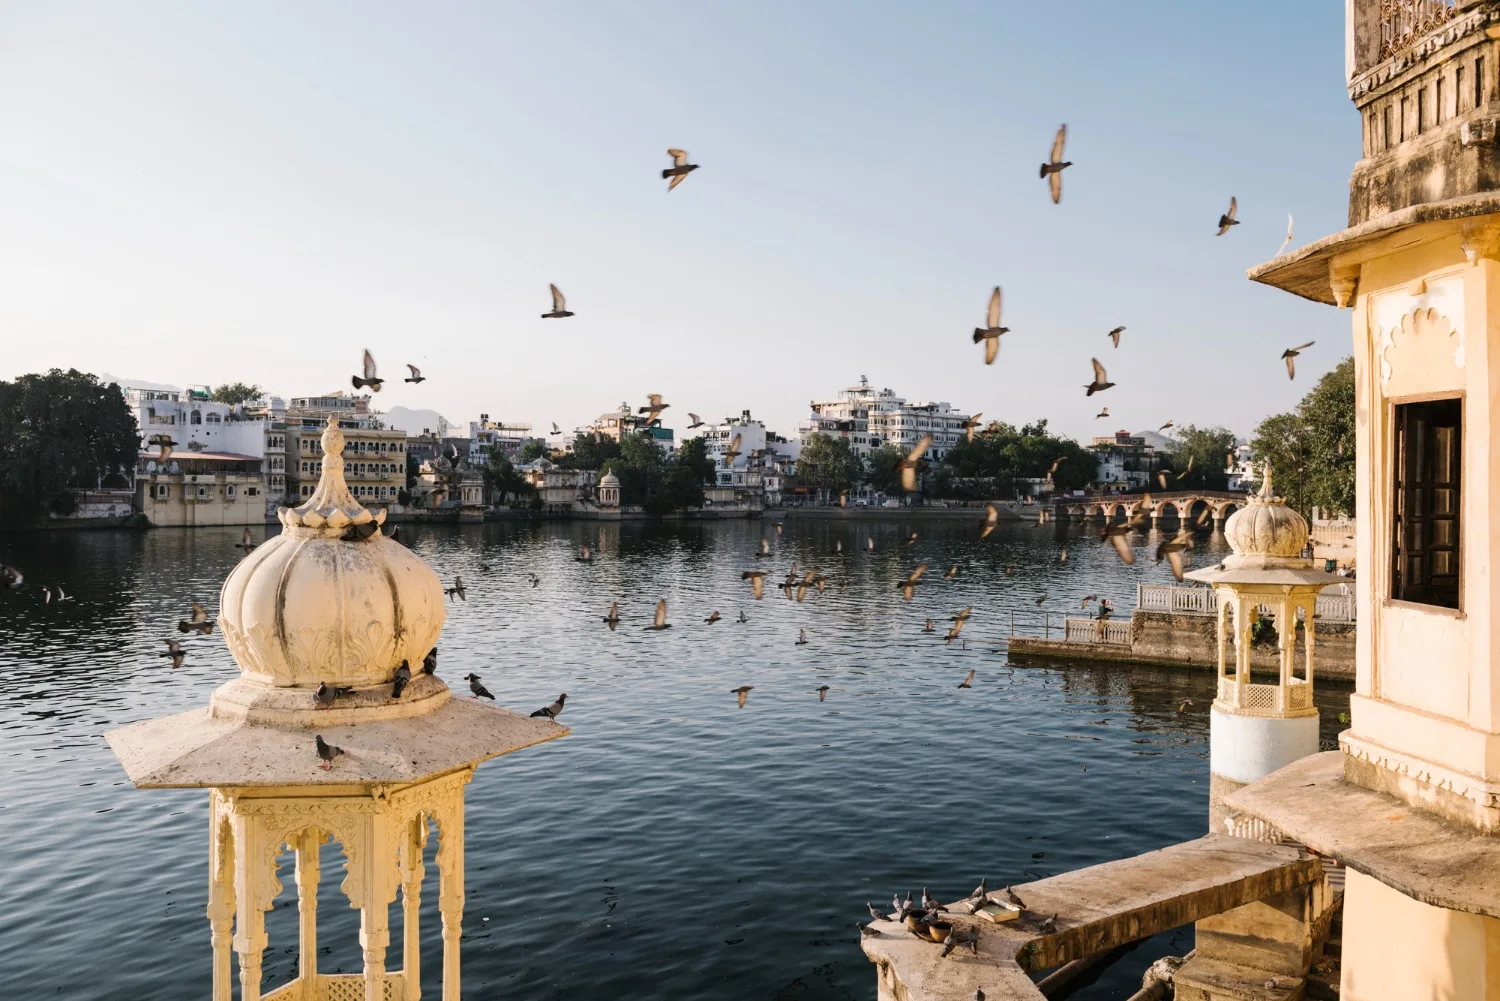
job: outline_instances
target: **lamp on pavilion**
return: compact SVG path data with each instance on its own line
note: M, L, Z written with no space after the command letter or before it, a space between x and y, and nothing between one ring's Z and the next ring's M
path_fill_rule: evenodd
M1224 823L1223 798L1237 789L1319 749L1319 716L1313 701L1316 599L1321 589L1343 579L1313 568L1313 561L1302 557L1309 535L1306 520L1272 492L1271 468L1267 462L1259 493L1230 517L1223 529L1234 554L1215 566L1186 574L1189 578L1211 584L1215 590L1218 652L1216 694L1211 711L1210 750L1210 826L1217 831ZM1270 621L1272 617L1277 634L1276 680L1256 683L1251 676L1253 637L1257 621ZM1300 652L1296 636L1299 618L1304 633Z
M418 914L425 844L435 828L443 947L443 1000L459 1000L459 945L464 897L464 789L479 762L568 733L557 723L454 697L444 682L420 668L445 623L444 592L433 570L407 548L383 536L384 510L373 516L352 497L343 477L343 435L332 416L322 436L323 470L316 492L303 506L279 511L282 533L250 552L227 577L220 596L219 624L241 674L215 691L208 707L120 728L106 737L138 788L207 788L210 792L210 880L208 912L212 932L214 1001L231 999L231 950L239 955L240 999L415 1001L420 995ZM317 971L318 848L328 840L339 844L346 860L342 893L361 914L362 973L335 976ZM300 919L298 978L262 996L262 954L268 943L263 917L280 889L276 861L284 845L295 853ZM401 890L404 970L387 972L388 911ZM344 752L325 764L315 749L318 735ZM397 695L392 681L403 663L411 669L411 683ZM328 703L315 697L319 684L348 690Z

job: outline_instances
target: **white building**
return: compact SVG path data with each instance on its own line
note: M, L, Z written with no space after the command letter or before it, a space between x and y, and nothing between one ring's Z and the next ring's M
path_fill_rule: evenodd
M487 455L497 449L513 461L517 459L521 450L533 437L531 424L490 420L488 414L480 414L480 421L469 421L469 437L468 460L471 465L483 465L487 463Z
M726 418L723 422L708 428L701 433L707 455L715 464L715 483L720 486L745 486L747 473L752 467L759 469L763 464L763 454L766 450L768 436L765 424L752 418L750 410L744 410L738 418ZM740 440L737 457L727 466L723 459L737 435Z
M1226 489L1234 492L1252 490L1258 488L1260 473L1255 468L1250 445L1246 443L1237 444L1226 471L1228 481Z
M815 432L848 440L852 451L862 459L867 458L871 451L887 443L904 450L912 448L923 435L930 434L933 440L927 457L935 461L941 460L958 441L967 435L966 425L970 415L956 411L947 402L907 401L888 388L875 390L862 375L859 384L842 389L835 399L811 402L812 416L798 428L803 442Z
M208 386L191 386L184 390L144 382L140 388L122 384L127 404L135 415L145 449L157 452L150 439L162 433L171 437L173 449L181 453L205 452L253 458L261 461L256 467L264 478L263 487L250 496L263 496L266 515L271 516L287 495L285 406L278 397L252 405L231 405L212 401Z

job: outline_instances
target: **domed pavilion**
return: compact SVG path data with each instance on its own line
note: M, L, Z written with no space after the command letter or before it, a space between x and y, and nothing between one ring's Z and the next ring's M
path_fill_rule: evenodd
M207 788L210 793L210 873L208 909L213 944L213 1001L231 1001L231 950L239 956L240 999L412 1001L420 996L418 915L428 837L436 837L444 1001L459 1001L459 947L464 899L464 790L479 762L568 734L558 723L460 698L425 663L436 665L436 646L446 615L443 590L435 572L413 553L381 532L385 511L373 515L353 498L343 478L343 435L332 418L322 436L323 470L317 490L301 507L279 511L283 532L249 553L223 583L218 621L241 675L218 688L207 707L125 727L106 735L133 783L140 788ZM338 843L348 871L340 889L361 916L362 973L337 975L318 971L317 894L320 844ZM298 977L268 994L262 994L262 954L269 944L263 918L278 893L277 858L285 846L295 853L300 920ZM388 971L389 910L400 890L404 970ZM320 756L318 737L331 749Z

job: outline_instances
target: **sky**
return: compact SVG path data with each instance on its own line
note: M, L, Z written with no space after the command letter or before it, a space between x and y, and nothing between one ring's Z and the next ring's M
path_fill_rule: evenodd
M768 0L756 3L129 3L0 3L0 379L61 366L180 385L248 381L287 397L345 388L367 346L389 380L376 403L570 428L653 391L666 397L668 426L750 410L782 434L793 434L808 405L858 380L1020 425L1039 418L1072 437L1190 422L1248 434L1265 415L1288 409L1352 348L1349 316L1248 281L1244 270L1274 256L1295 213L1297 246L1345 227L1348 175L1360 151L1358 116L1344 91L1343 5L1302 0L1027 3ZM995 285L1004 287L1006 336L993 367L970 340ZM1070 128L1063 200L1053 206L1037 170L1060 123ZM659 174L676 146L702 166L669 195ZM1086 399L1091 355L1105 363L1116 388ZM544 320L550 281L562 288L576 317ZM1216 220L1234 194L1243 224L1216 239ZM1289 383L1280 351L1313 340ZM428 382L403 385L405 362L420 366ZM1118 350L1105 334L1126 325Z

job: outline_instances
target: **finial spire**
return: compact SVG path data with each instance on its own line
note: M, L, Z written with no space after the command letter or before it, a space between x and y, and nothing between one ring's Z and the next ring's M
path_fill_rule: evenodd
M383 522L385 514L384 510L373 516L351 493L345 480L342 453L345 446L345 437L335 414L330 414L321 438L323 454L322 469L318 484L313 493L302 505L294 509L283 509L280 516L284 524L340 529L350 524L362 524L373 520Z
M1263 474L1259 497L1268 501L1273 497L1272 488L1272 469L1270 460L1268 458L1263 465Z

